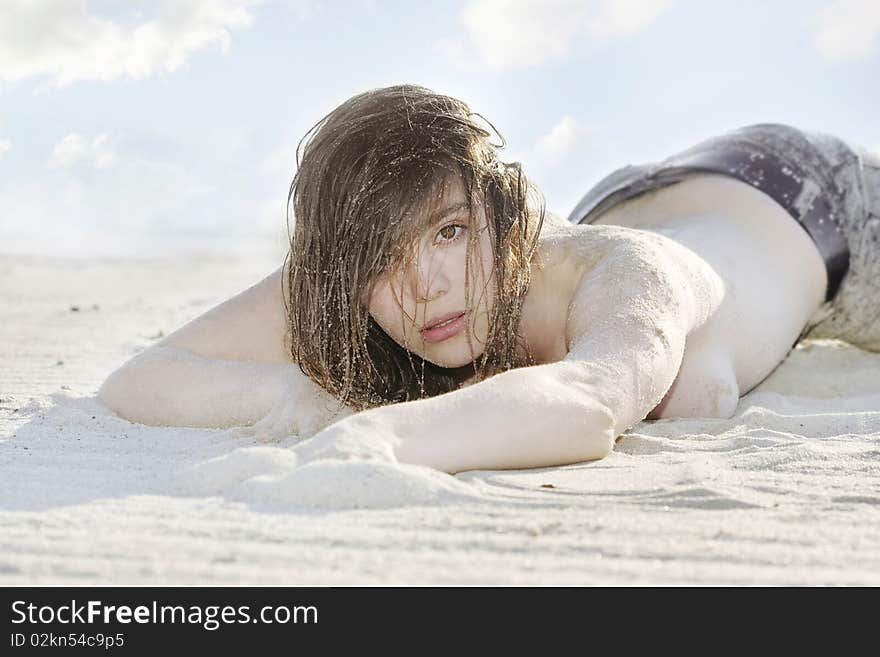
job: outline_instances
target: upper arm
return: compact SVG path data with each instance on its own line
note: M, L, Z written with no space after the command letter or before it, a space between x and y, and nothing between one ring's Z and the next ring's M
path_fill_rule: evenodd
M633 231L615 244L595 266L585 274L571 307L568 326L569 351L564 361L580 364L589 382L590 395L598 395L614 416L616 429L620 433L642 419L658 404L674 381L682 361L687 335L703 323L720 302L722 286L714 272L693 253L665 237L643 231Z
M297 433L312 432L341 415L337 400L306 375L288 354L285 343L286 318L280 268L252 287L211 309L132 358L111 374L98 391L98 398L110 408L128 419L149 424L216 427L252 423L274 410L279 427L297 426Z
M280 268L260 282L202 314L160 341L157 345L183 348L203 356L229 360L273 362L290 362L291 358L286 348L287 315L284 306L282 286L282 269Z

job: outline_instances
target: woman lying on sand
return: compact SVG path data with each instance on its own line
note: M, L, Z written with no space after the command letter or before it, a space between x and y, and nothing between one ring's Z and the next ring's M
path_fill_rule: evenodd
M516 164L500 162L498 148L465 103L418 86L404 85L368 91L345 101L312 129L289 193L295 224L285 265L258 284L202 315L123 365L101 387L98 398L124 418L148 424L217 427L248 425L260 439L313 436L299 447L313 456L354 453L365 444L397 459L446 471L552 466L605 457L622 432L645 418L733 415L739 397L764 380L802 336L840 338L867 349L880 350L878 283L880 272L880 161L833 138L780 125L755 125L709 140L658 164L617 170L588 192L567 222L545 212L543 200Z

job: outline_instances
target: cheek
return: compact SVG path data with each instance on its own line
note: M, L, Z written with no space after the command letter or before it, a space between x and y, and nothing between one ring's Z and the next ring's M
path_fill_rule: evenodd
M383 329L387 323L387 319L390 302L390 294L382 290L377 290L370 296L368 309L371 316Z
M475 274L473 282L474 292L482 296L480 305L491 309L494 300L495 292L494 253L491 243L485 232L480 240L479 249L476 254L473 270Z
M402 333L401 311L396 298L389 284L384 284L375 288L370 298L368 309L371 316L374 320L385 332L394 337Z

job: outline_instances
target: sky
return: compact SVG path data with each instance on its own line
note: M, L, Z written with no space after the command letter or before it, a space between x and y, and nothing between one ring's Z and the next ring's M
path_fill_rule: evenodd
M368 89L403 83L419 84L466 101L505 137L501 160L518 161L544 194L548 209L565 217L593 184L619 166L659 160L713 135L756 122L779 122L836 135L851 143L880 153L880 7L878 0L461 0L444 2L373 0L117 0L3 0L0 4L0 253L74 257L159 257L182 252L285 251L285 206L299 139L343 100Z

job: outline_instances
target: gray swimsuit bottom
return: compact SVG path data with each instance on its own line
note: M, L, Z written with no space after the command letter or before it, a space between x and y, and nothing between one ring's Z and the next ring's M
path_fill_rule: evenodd
M612 207L640 195L701 174L727 175L747 183L767 194L786 210L809 234L825 262L828 274L827 303L814 315L801 337L841 339L873 351L880 351L880 157L826 134L803 131L783 124L756 124L706 140L659 163L626 166L611 173L589 190L568 217L571 223L591 223Z

